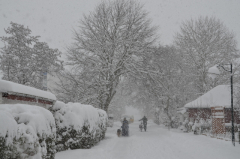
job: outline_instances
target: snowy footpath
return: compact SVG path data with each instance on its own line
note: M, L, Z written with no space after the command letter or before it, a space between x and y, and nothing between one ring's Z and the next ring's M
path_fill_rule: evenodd
M232 146L231 142L214 138L208 137L201 135L194 135L191 133L184 133L177 130L169 130L165 128L150 122L148 124L148 128L147 132L140 132L138 126L140 122L136 122L130 125L130 137L117 137L116 132L119 127L120 129L120 123L114 123L113 128L108 128L105 139L103 140L91 149L71 150L60 152L56 154L56 159L235 159L239 158L240 154L240 147L239 143L236 143L236 147Z

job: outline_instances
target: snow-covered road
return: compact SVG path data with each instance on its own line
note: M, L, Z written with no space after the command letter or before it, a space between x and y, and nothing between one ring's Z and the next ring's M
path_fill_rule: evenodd
M154 124L154 123L149 122L147 132L140 132L138 128L138 122L134 122L136 123L130 124L130 137L122 137L118 138L116 134L117 129L120 128L120 123L115 123L114 128L108 128L105 139L91 149L71 150L60 152L56 154L56 159L235 159L239 158L240 154L240 146L237 142L235 147L233 147L230 141L226 141L214 138L207 137L202 135L195 135L188 133L183 133L176 130L169 130Z

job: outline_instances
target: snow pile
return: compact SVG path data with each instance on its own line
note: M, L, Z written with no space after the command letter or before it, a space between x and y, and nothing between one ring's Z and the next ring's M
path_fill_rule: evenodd
M66 104L62 102L57 101L52 108L51 112L52 111L55 119L57 130L57 139L56 143L57 147L57 151L61 151L71 148L69 149L89 148L93 146L97 142L101 140L105 136L107 116L106 112L95 108L90 105L85 105L78 103L68 103Z
M40 90L35 88L23 85L8 81L2 80L0 80L0 92L9 93L17 93L29 95L33 96L40 97L53 100L55 101L56 100L56 96L53 94L49 92Z
M20 158L27 158L25 159L31 158L35 159L42 158L54 158L55 152L55 141L56 131L55 122L52 114L47 110L41 107L29 105L21 104L0 104L0 128L1 126L0 133L1 143L5 143L0 145L0 153L4 159L6 156L10 156L13 158L18 155L20 155Z

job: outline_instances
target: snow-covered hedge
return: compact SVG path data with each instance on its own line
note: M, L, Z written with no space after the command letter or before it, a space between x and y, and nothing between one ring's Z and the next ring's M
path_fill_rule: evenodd
M10 158L14 159L16 158L23 159L54 159L55 153L56 153L55 148L55 143L56 129L55 122L53 116L50 111L47 110L38 106L27 105L23 104L1 104L0 107L0 159L6 159Z
M107 129L107 124L108 120L107 122L108 118L107 115L105 111L101 109L97 109L99 116L98 125L98 129L96 131L95 143L96 143L105 138L105 133Z
M106 130L107 116L106 112L102 110L94 108L90 105L85 105L78 103L68 103L66 104L62 102L57 101L53 107L48 109L53 113L55 119L57 131L57 140L56 138L57 151L62 151L68 149L83 149L90 148L99 141L104 138Z

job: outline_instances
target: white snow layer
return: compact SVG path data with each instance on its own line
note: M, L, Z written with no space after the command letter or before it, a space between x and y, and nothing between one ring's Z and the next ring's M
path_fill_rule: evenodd
M208 74L213 80L217 77L216 76L220 74L220 72L216 64L215 66L214 66L210 68L209 67L208 73L210 74Z
M177 112L182 114L186 113L186 108L182 107L183 108L179 108L177 111Z
M0 80L0 92L4 92L8 93L9 91L9 93L13 92L14 93L18 93L30 95L38 97L46 98L47 99L56 100L56 96L53 94L49 92L41 90L31 87L23 85L8 81L2 80Z
M53 108L56 112L55 113L56 125L61 128L65 128L64 127L68 128L72 125L74 129L78 131L80 131L84 125L84 121L88 121L90 127L90 131L91 131L96 128L97 125L107 119L107 115L105 111L98 109L97 109L90 105L86 105L79 103L68 103L66 104L62 102L58 101L54 104ZM101 117L102 115L102 119Z
M6 137L7 135L6 141L7 139L7 144L12 143L13 138L17 136L17 122L15 121L13 116L9 112L3 111L0 110L0 137Z
M18 139L22 135L31 134L32 137L27 136L25 137L29 140L37 139L39 134L40 137L49 136L56 132L55 123L55 121L51 112L41 107L23 104L1 104L0 107L0 136L5 137L7 134L8 138L14 139L12 138L16 137Z
M103 124L105 124L102 126L106 127L106 124L108 119L108 115L107 115L106 111L105 111L101 109L97 109L99 115L99 119L98 123Z
M229 85L219 85L212 89L208 92L201 96L195 100L185 105L184 107L189 108L206 108L218 106L229 107L231 106L231 89Z
M97 145L90 149L69 150L60 152L57 153L55 159L122 159L235 159L239 158L240 143L239 145L237 142L235 148L230 141L221 140L216 138L207 137L203 135L195 135L192 133L184 133L178 130L174 129L169 130L166 127L157 125L150 121L148 121L147 128L147 132L143 132L139 131L139 126L140 122L136 121L129 125L130 135L129 137L118 137L116 132L121 126L121 122L115 122L112 128L110 126L107 130L106 134L106 138L99 143Z

